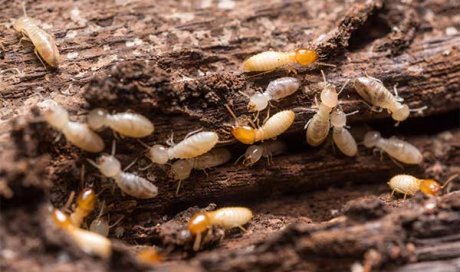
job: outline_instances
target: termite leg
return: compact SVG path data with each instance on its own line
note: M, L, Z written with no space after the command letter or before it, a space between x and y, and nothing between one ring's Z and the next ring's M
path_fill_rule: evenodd
M263 122L264 123L269 119L270 115L270 106L267 110L267 114L266 117Z
M393 89L395 96L396 101L401 102L405 101L404 100L404 98L400 97L398 93L397 88L398 83L396 83L393 88Z
M46 65L39 54L37 50L38 49L34 49L34 52L35 54L38 58L42 64L45 69L47 68Z
M166 140L166 144L169 146L173 146L175 145L174 138L174 131L171 131L171 133L170 137Z
M61 140L62 133L58 133L58 134L53 141L53 145L54 144L58 142L59 142L60 138Z
M182 180L179 180L178 183L175 194L176 196L179 195L179 191L181 186Z
M390 197L391 198L393 198L394 197L395 189L393 189L391 194Z
M71 213L70 207L73 201L75 195L75 191L71 191L70 195L69 195L68 199L65 204L63 208L64 211L68 213Z
M209 175L206 170L207 169L202 169L202 170L207 177L209 176Z
M393 162L394 163L400 168L403 170L404 170L404 166L398 162L393 158L390 156L389 155L390 158Z
M247 232L247 229L243 228L245 227L239 226L237 227L243 231L243 232Z
M198 251L200 249L201 241L201 233L197 233L199 234L196 234L196 237L193 245L193 249L194 251Z
M310 119L306 124L304 127L304 129L307 129L309 125L312 120L311 117Z
M140 171L144 171L148 169L153 166L153 163L151 163L145 167L139 168Z
M129 169L137 162L138 158L135 158L130 164L123 169L123 171L127 171Z
M407 197L407 193L404 193L403 201L404 199L405 201Z

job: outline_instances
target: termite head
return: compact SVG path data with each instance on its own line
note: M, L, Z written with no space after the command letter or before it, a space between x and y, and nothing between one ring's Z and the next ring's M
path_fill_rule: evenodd
M139 260L141 262L152 265L156 264L161 263L162 259L162 257L159 252L152 247L150 247L140 251L137 255L137 260Z
M52 126L58 129L62 129L69 121L69 116L67 111L61 106L56 102L54 100L48 99L38 104L38 106L45 120Z
M98 168L103 175L110 178L110 177L114 177L118 175L121 171L121 165L120 163L114 156L110 155L101 155L96 161L97 166L98 164Z
M161 164L165 164L167 163L169 159L168 148L162 145L157 145L159 144L152 146L149 150L148 156L153 163Z
M427 195L434 196L438 195L440 191L441 191L443 187L436 181L432 179L424 179L420 181L420 184L419 188L421 192Z
M380 139L381 138L381 134L379 132L375 131L370 131L366 133L363 141L364 145L368 148L371 148L375 146Z
M326 84L325 88L322 91L320 96L321 100L322 103L328 107L332 108L337 106L338 104L338 95L336 90L334 86L330 84Z
M51 216L54 222L59 228L66 229L73 226L71 221L68 215L57 209L53 209L51 213Z
M101 108L97 108L89 112L88 116L87 117L87 122L90 128L92 128L94 130L98 130L105 126L106 120L108 113L107 111Z
M295 60L298 64L303 65L308 65L313 63L318 60L319 56L317 52L313 50L304 48L300 48L295 50Z
M77 199L77 206L82 209L90 212L94 209L96 201L96 195L94 191L91 189L87 188L82 191Z
M253 112L257 111L261 111L267 107L268 105L269 99L265 94L258 92L255 93L255 94L250 97L250 100L248 104L248 111Z
M344 127L346 124L347 119L346 118L346 114L341 110L337 108L331 113L330 119L331 117L331 123L333 127L340 128Z
M251 145L246 151L244 155L245 158L244 159L243 164L246 166L250 166L254 164L258 161L259 161L263 154L263 149L261 146L257 145Z
M241 126L237 125L237 126L232 127L231 133L237 140L245 144L253 144L255 141L256 136L256 132L255 129L250 126L246 125Z
M192 216L188 223L188 230L194 235L200 234L206 230L211 226L211 219L208 214L209 213L203 212L199 212Z
M184 180L188 178L189 177L192 170L192 164L190 160L178 160L172 164L170 172L174 179L177 180Z
M89 229L92 232L94 232L106 237L108 236L110 228L109 224L106 219L102 218L95 218L91 223Z
M396 121L401 122L399 121L403 121L407 119L410 113L410 110L408 106L404 104L405 105L402 105L396 110L392 112L392 118Z

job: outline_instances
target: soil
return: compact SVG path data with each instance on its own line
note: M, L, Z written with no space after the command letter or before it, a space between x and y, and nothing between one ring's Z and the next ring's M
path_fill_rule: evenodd
M0 198L1 202L0 225L0 270L6 271L145 271L153 269L177 271L460 271L460 204L458 179L450 183L439 197L427 197L420 193L411 198L393 197L386 183L393 174L406 173L443 181L460 171L460 15L460 2L447 0L411 1L382 0L356 1L197 1L26 1L27 15L39 21L41 26L55 36L63 61L57 70L44 67L36 57L29 42L18 43L21 37L11 26L12 20L22 16L22 1L0 1L0 103ZM400 95L411 108L427 107L396 127L386 112L371 112L349 84L340 95L344 112L360 111L347 119L354 135L360 143L366 130L377 129L386 137L397 136L417 146L425 156L423 164L401 168L386 156L380 156L360 145L357 158L344 157L328 143L318 148L307 147L303 127L313 112L299 112L292 127L279 138L287 143L288 152L273 158L273 165L264 160L251 167L230 163L204 172L196 171L183 183L179 194L174 193L177 185L168 174L168 166L143 169L149 162L144 156L145 148L137 140L115 137L109 129L101 132L109 154L112 141L116 139L116 156L124 167L137 160L130 170L154 182L160 188L158 198L141 200L125 195L86 161L98 156L80 150L69 143L42 120L36 104L49 97L63 105L74 121L84 121L87 111L100 106L114 112L135 111L155 122L155 133L141 141L149 144L166 142L173 131L176 142L189 132L200 128L218 132L223 145L231 150L234 162L246 149L228 135L228 125L234 122L224 105L228 103L238 115L246 114L247 99L241 92L249 94L263 90L270 80L285 75L295 76L302 81L301 91L273 105L271 111L311 106L320 91L321 69L329 82L341 87L349 79L366 74L379 78L388 87L397 84ZM77 193L90 186L98 193L98 208L85 220L84 227L97 217L104 203L104 217L114 224L108 237L113 241L113 254L108 260L84 254L73 241L53 224L49 215L49 207L63 208L72 192ZM202 249L198 252L192 251L193 237L185 230L188 219L200 209L212 210L223 206L248 206L256 214L244 231L213 228L207 232ZM317 65L279 70L261 74L240 73L241 62L253 54L268 50L288 51L300 47L312 47L321 54L321 61L336 67ZM163 262L154 265L142 264L136 257L137 251L154 245L163 256Z

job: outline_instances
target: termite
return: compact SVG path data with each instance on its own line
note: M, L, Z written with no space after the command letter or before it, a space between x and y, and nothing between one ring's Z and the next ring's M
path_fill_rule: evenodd
M426 108L426 107L411 110L407 105L400 103L405 100L398 96L395 84L394 88L395 96L384 86L382 82L377 79L367 76L365 77L359 77L354 80L354 87L358 94L368 103L375 107L386 109L391 115L394 120L397 121L397 124L405 120L409 117L411 111L420 111Z
M162 164L166 164L169 160L176 159L190 159L201 155L209 151L216 145L219 140L218 134L214 132L205 131L203 132L199 132L190 136L186 136L184 140L170 147L166 147L162 145L157 144L151 147L147 146L148 150L148 156L153 163Z
M172 164L171 171L174 178L179 181L178 188L177 186L176 194L178 193L181 183L181 181L186 179L190 176L192 169L204 170L210 168L218 166L224 164L229 161L231 157L231 153L227 149L223 148L216 148L204 154L194 158L178 160Z
M317 107L318 108L315 114L307 123L304 127L307 129L306 134L306 138L309 145L313 146L317 146L321 144L325 140L329 133L330 127L330 114L333 108L337 106L339 102L338 96L343 89L344 89L348 82L344 84L338 94L335 87L335 86L327 82L325 75L323 71L321 71L323 76L323 82L319 84L322 89L320 96L320 101L321 101Z
M300 81L296 78L292 77L283 77L277 79L270 82L266 89L263 93L257 92L249 98L248 110L251 112L260 111L264 110L268 105L271 100L277 101L292 94L298 90L300 85Z
M99 215L90 223L89 230L93 232L97 233L103 236L107 237L111 228L117 225L124 217L125 216L120 217L116 222L111 225L109 225L109 223L108 219L103 218L102 216L104 212L105 203L103 203L100 210Z
M317 61L319 57L318 53L314 50L304 48L300 48L293 51L286 52L270 51L266 51L255 55L250 57L243 62L242 68L244 72L258 72L271 71L281 67L285 67L292 66L296 64L303 66L307 66Z
M104 143L98 134L92 131L86 124L70 121L68 112L63 107L53 100L49 99L39 104L44 119L53 127L64 134L67 140L76 146L86 151L95 153L100 152L104 149Z
M66 214L61 211L57 209L53 209L51 215L53 220L56 225L67 233L76 243L83 251L89 254L93 254L98 255L104 258L110 257L112 250L111 241L105 237L93 232L84 230L80 228L73 225L71 219Z
M225 207L227 208L222 208L215 211L205 212L199 212L192 216L188 223L188 229L192 234L196 236L193 248L196 252L199 248L201 243L202 233L212 226L215 225L223 228L224 229L229 229L237 227L243 229L242 226L246 224L252 219L253 215L252 211L250 209L243 207Z
M413 176L409 175L401 174L403 175L397 175L391 178L388 184L393 191L392 192L391 196L393 196L395 192L399 193L404 194L404 199L406 199L407 195L411 196L415 194L419 190L426 195L430 196L434 196L438 195L441 191L447 184L458 176L458 174L451 177L441 186L436 180L432 179L419 179Z
M246 144L252 144L256 142L262 141L275 138L283 133L293 124L295 117L295 113L291 110L287 110L281 111L275 114L268 119L262 126L258 128L254 128L250 126L245 124L241 124L236 116L233 112L228 105L225 105L230 114L232 115L235 120L235 124L232 126L231 131L232 135L240 142Z
M397 137L392 137L388 139L383 138L379 132L375 131L368 131L365 136L363 143L367 148L371 148L375 147L387 153L391 157L401 162L408 164L418 164L423 161L423 157L420 151L416 147L409 143L396 138Z
M342 153L348 156L352 157L357 154L357 144L354 138L346 127L346 116L352 114L356 113L357 111L352 113L346 114L337 107L331 114L330 118L333 129L333 140L335 144Z
M137 260L141 262L146 264L153 265L161 263L163 258L160 253L156 249L152 247L148 247L148 248L143 249L137 253L136 258L137 256Z
M142 199L147 199L152 198L157 196L158 192L158 188L153 184L146 179L134 174L125 172L121 168L121 164L113 155L115 152L113 147L112 155L105 154L99 157L96 161L88 160L92 165L99 169L102 175L108 178L112 178L123 192L131 196Z
M24 6L24 16L14 21L13 27L15 30L23 35L23 39L31 41L35 47L34 51L37 56L41 62L45 61L50 67L56 68L59 66L60 56L54 37L38 26L36 22L31 18L27 16Z
M106 110L99 108L93 110L88 114L87 118L88 126L94 130L99 130L106 126L124 136L136 138L140 138L145 137L153 133L154 129L154 124L145 117L139 114L126 112L124 113L109 114Z
M89 188L85 188L79 195L77 199L77 205L74 211L70 216L70 218L72 222L76 227L80 227L85 217L87 216L94 210L96 201L96 196L95 192L91 189Z
M274 156L283 153L286 149L286 145L284 142L277 140L274 141L264 142L258 145L252 145L247 148L246 152L241 156L244 156L243 164L246 166L251 166L259 161L263 156L267 159L269 164L272 164L272 156Z

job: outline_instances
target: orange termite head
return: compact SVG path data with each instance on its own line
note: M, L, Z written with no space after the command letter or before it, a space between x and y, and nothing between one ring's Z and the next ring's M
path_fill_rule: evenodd
M304 48L300 48L295 50L295 59L298 64L303 65L308 65L313 63L318 60L319 56L317 52L313 50Z
M420 191L426 195L435 196L439 194L439 192L444 188L438 182L432 179L424 179L420 181L420 183L419 187Z
M57 209L53 209L51 213L52 218L55 224L59 227L63 229L68 229L66 228L72 227L72 223L68 215Z
M162 259L162 257L156 249L154 248L149 247L140 251L137 255L137 259L141 262L152 265L156 264L161 263Z
M256 132L254 128L253 128L249 126L245 125L243 126L236 126L232 128L232 135L239 141L245 144L253 144L255 141L256 136Z
M94 210L96 199L96 195L94 191L92 189L86 188L80 194L77 200L78 209L79 208L80 208L86 211L90 212L93 210Z
M200 234L210 227L211 225L211 220L207 212L199 212L192 216L188 223L188 230L194 235Z

